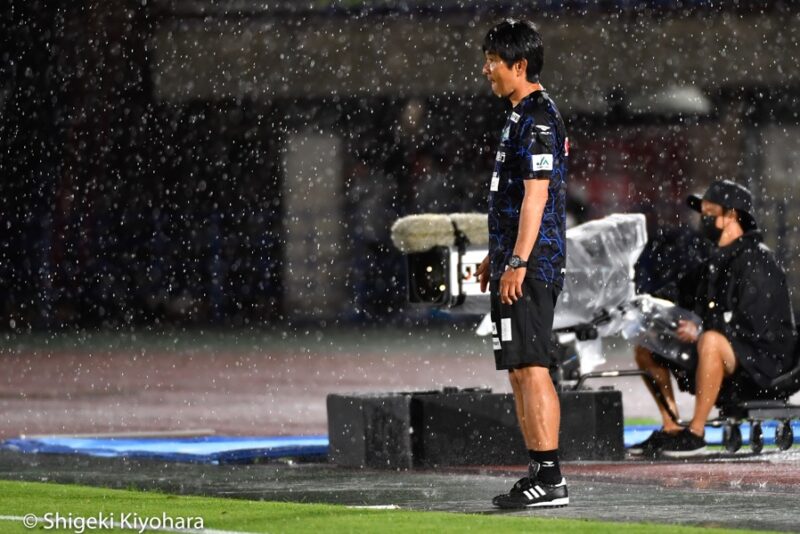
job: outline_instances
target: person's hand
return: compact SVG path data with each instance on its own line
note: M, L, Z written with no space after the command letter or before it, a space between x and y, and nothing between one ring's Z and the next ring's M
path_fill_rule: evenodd
M676 332L677 337L683 342L688 343L695 343L699 336L699 327L694 322L686 320L679 320Z
M482 293L485 293L489 284L490 277L489 260L489 256L487 255L478 267L476 271L476 276L480 284L480 289Z
M524 280L527 269L523 267L515 269L508 268L500 278L499 292L501 303L510 305L515 303L523 295L522 290L522 284Z

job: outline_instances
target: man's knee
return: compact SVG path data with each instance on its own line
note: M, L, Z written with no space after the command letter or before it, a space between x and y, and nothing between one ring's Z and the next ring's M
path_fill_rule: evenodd
M523 387L529 387L534 386L544 380L551 380L551 379L548 367L538 366L526 366L514 369L510 373L512 381L516 380L519 385Z
M714 349L718 349L727 345L729 345L727 338L720 332L713 330L703 332L699 337L697 342L698 348L698 352L703 353L707 353Z
M698 358L702 361L712 360L721 362L725 369L726 374L730 374L736 369L736 361L732 346L730 342L721 332L710 330L705 332L699 337L697 346L698 352Z

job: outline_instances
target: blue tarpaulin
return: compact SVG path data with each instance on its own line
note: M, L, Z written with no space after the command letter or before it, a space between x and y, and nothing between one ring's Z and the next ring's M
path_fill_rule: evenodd
M0 448L27 453L76 454L103 457L149 458L170 461L214 464L251 463L261 459L271 459L291 457L318 457L323 458L328 454L329 437L322 435L311 436L251 437L212 436L181 438L89 438L45 437L33 439L10 439L0 443ZM645 439L659 426L654 425L625 426L624 443L627 448ZM719 445L722 441L722 428L706 427L706 442L711 445ZM765 421L762 425L764 444L773 444L777 423ZM744 444L749 444L750 424L740 425ZM793 422L792 426L796 442L800 441L800 422Z
M46 437L34 439L8 439L0 445L4 449L30 453L79 454L102 457L119 457L150 458L171 461L217 464L230 463L249 463L259 459L270 459L288 457L326 456L328 448L328 436L255 437L205 436L185 438L88 438Z

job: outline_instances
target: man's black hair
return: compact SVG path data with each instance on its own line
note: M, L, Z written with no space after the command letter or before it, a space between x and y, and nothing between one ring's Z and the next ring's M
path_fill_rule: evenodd
M543 43L540 35L533 23L525 20L505 19L497 24L489 30L484 39L482 47L484 53L493 53L498 55L510 69L517 62L523 59L527 59L526 79L530 82L534 83L538 82L544 59Z

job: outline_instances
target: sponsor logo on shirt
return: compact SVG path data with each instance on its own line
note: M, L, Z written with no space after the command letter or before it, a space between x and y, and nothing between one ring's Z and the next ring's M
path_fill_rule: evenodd
M532 170L534 171L553 170L553 158L552 154L537 154L531 156L532 160Z

